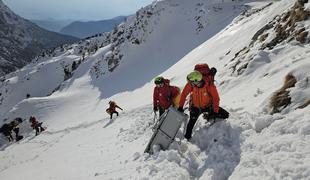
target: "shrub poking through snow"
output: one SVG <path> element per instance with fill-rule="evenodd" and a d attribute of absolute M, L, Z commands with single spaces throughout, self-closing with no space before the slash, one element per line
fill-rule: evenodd
<path fill-rule="evenodd" d="M 271 110 L 271 114 L 277 113 L 281 111 L 281 109 L 285 108 L 286 107 L 290 104 L 291 104 L 291 98 L 289 95 L 289 91 L 286 89 L 293 87 L 294 87 L 297 81 L 296 79 L 293 75 L 289 74 L 287 76 L 286 74 L 284 85 L 277 91 L 274 94 L 271 98 L 270 106 Z"/>
<path fill-rule="evenodd" d="M 298 109 L 302 109 L 308 106 L 309 104 L 310 106 L 310 100 L 307 101 L 302 105 L 298 107 Z"/>
<path fill-rule="evenodd" d="M 257 60 L 253 57 L 255 57 L 255 50 L 271 50 L 278 46 L 282 44 L 288 43 L 294 40 L 300 43 L 310 43 L 309 32 L 309 27 L 304 23 L 309 19 L 310 15 L 308 8 L 305 8 L 304 5 L 309 0 L 297 0 L 293 7 L 284 12 L 280 15 L 275 16 L 274 19 L 269 22 L 264 26 L 257 31 L 252 38 L 252 40 L 248 46 L 246 46 L 235 54 L 235 57 L 230 60 L 229 66 L 232 71 L 232 75 L 240 75 L 244 73 L 248 69 L 251 62 Z"/>

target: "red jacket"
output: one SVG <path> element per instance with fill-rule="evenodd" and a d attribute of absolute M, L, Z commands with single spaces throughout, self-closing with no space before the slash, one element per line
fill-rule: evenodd
<path fill-rule="evenodd" d="M 173 86 L 168 86 L 166 83 L 165 85 L 161 87 L 157 87 L 157 85 L 154 89 L 153 96 L 153 106 L 156 107 L 160 107 L 164 109 L 168 109 L 172 104 L 173 98 L 174 98 L 179 94 L 179 90 L 177 87 Z"/>
<path fill-rule="evenodd" d="M 193 86 L 189 83 L 187 83 L 183 90 L 181 94 L 179 105 L 179 107 L 183 107 L 185 102 L 186 97 L 191 93 L 190 97 L 191 101 L 191 105 L 198 108 L 204 108 L 208 107 L 212 105 L 213 109 L 214 112 L 218 113 L 219 109 L 219 103 L 220 99 L 215 85 L 213 84 L 209 84 L 207 80 L 205 80 L 205 82 L 204 86 L 200 88 L 196 86 Z"/>
<path fill-rule="evenodd" d="M 117 106 L 115 102 L 112 102 L 108 104 L 110 105 L 108 109 L 109 109 L 110 112 L 112 112 L 116 111 L 116 108 L 118 108 L 122 110 L 123 109 L 118 106 L 118 104 Z"/>
<path fill-rule="evenodd" d="M 32 129 L 33 128 L 34 129 L 37 125 L 39 123 L 36 119 L 35 117 L 31 117 L 30 120 Z"/>

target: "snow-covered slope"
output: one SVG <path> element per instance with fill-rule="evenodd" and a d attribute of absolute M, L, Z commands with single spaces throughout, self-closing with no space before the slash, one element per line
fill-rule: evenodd
<path fill-rule="evenodd" d="M 18 143 L 6 144 L 0 154 L 1 159 L 0 174 L 5 179 L 155 179 L 310 179 L 309 150 L 310 121 L 309 96 L 310 89 L 309 78 L 309 37 L 299 38 L 300 33 L 309 31 L 309 22 L 307 15 L 295 17 L 295 12 L 303 15 L 303 6 L 308 11 L 310 4 L 294 6 L 295 2 L 288 0 L 281 1 L 263 1 L 246 3 L 248 9 L 223 27 L 215 26 L 214 34 L 205 37 L 205 42 L 193 50 L 175 64 L 164 61 L 167 67 L 173 64 L 168 70 L 154 63 L 122 58 L 117 68 L 111 73 L 99 66 L 102 56 L 112 55 L 113 44 L 101 48 L 95 53 L 89 53 L 74 72 L 73 76 L 60 85 L 58 90 L 48 97 L 33 97 L 19 102 L 22 98 L 16 101 L 17 105 L 2 111 L 9 119 L 19 116 L 26 118 L 35 114 L 49 130 L 36 137 L 29 127 L 28 122 L 24 122 L 20 131 L 27 137 Z M 154 76 L 160 74 L 171 79 L 171 83 L 183 87 L 186 81 L 186 75 L 191 72 L 195 64 L 204 62 L 219 69 L 216 81 L 221 98 L 221 105 L 230 111 L 231 116 L 227 121 L 218 123 L 211 127 L 205 124 L 203 118 L 199 119 L 194 131 L 193 142 L 173 143 L 169 150 L 157 152 L 153 155 L 143 154 L 144 149 L 152 134 L 151 127 L 153 117 L 151 104 L 153 85 L 152 80 Z M 50 79 L 62 81 L 64 68 L 54 74 L 46 73 L 41 68 L 54 65 L 58 68 L 71 64 L 73 60 L 81 58 L 77 50 L 83 45 L 66 47 L 65 54 L 60 52 L 53 57 L 40 59 L 14 75 L 6 78 L 11 80 L 4 87 L 20 86 L 21 74 L 36 69 L 42 80 L 43 87 L 54 86 L 43 75 L 49 75 Z M 241 2 L 214 4 L 202 0 L 191 3 L 186 0 L 155 2 L 152 6 L 162 5 L 169 15 L 170 9 L 181 7 L 182 12 L 191 12 L 191 5 L 199 6 L 202 2 L 204 8 L 216 9 L 227 8 L 239 7 Z M 270 100 L 276 91 L 282 87 L 286 74 L 294 76 L 296 80 L 294 86 L 284 89 L 289 93 L 290 100 L 288 104 L 278 107 L 279 113 L 275 113 L 270 106 Z M 111 121 L 105 111 L 109 99 L 115 100 L 125 111 Z M 137 47 L 136 51 L 118 51 L 125 52 L 140 53 L 154 41 L 149 41 Z M 41 89 L 39 85 L 30 79 L 28 83 L 35 89 Z M 154 75 L 138 76 L 139 72 L 154 71 Z M 147 50 L 144 56 L 152 58 L 151 50 Z M 160 44 L 164 47 L 170 43 L 170 38 Z M 42 172 L 41 176 L 32 176 L 36 172 Z M 182 128 L 177 137 L 182 137 Z M 121 48 L 134 46 L 126 44 Z M 281 31 L 278 27 L 287 27 Z M 112 98 L 104 98 L 113 94 Z M 181 35 L 176 31 L 175 36 Z M 105 43 L 104 38 L 99 42 Z M 12 94 L 16 92 L 7 90 Z M 136 80 L 143 84 L 135 83 Z M 30 93 L 35 91 L 30 88 Z M 93 42 L 96 38 L 88 41 Z"/>
<path fill-rule="evenodd" d="M 40 54 L 40 52 L 47 49 L 54 48 L 62 44 L 68 43 L 72 43 L 78 40 L 78 39 L 71 36 L 67 36 L 45 30 L 32 23 L 31 22 L 20 17 L 13 12 L 0 0 L 0 45 L 1 43 L 0 52 L 0 74 L 1 76 L 10 72 L 12 72 L 22 67 L 31 61 L 35 56 Z"/>
<path fill-rule="evenodd" d="M 100 90 L 103 91 L 102 84 L 109 84 L 112 82 L 122 82 L 130 77 L 129 83 L 115 83 L 112 85 L 104 86 L 104 93 L 101 97 L 108 97 L 119 92 L 127 91 L 133 90 L 143 85 L 155 76 L 159 71 L 163 71 L 175 63 L 190 51 L 215 34 L 231 22 L 233 18 L 246 8 L 240 3 L 235 3 L 234 6 L 230 4 L 224 4 L 218 7 L 217 1 L 193 1 L 189 2 L 169 1 L 157 1 L 150 5 L 140 10 L 133 16 L 127 18 L 127 21 L 116 28 L 109 34 L 109 41 L 111 45 L 111 50 L 103 56 L 105 57 L 97 60 L 97 74 L 106 74 L 98 77 Z M 135 66 L 140 66 L 139 71 L 136 70 Z M 108 74 L 113 70 L 113 76 Z"/>
<path fill-rule="evenodd" d="M 94 54 L 95 49 L 98 49 L 97 44 L 99 44 L 106 39 L 104 35 L 100 35 L 100 36 L 79 42 L 78 44 L 74 44 L 70 46 L 63 46 L 55 49 L 52 53 L 48 52 L 44 53 L 44 57 L 41 56 L 35 59 L 29 64 L 24 67 L 20 70 L 2 77 L 0 84 L 1 86 L 0 104 L 1 104 L 0 112 L 4 118 L 8 112 L 21 101 L 28 98 L 27 96 L 35 98 L 48 96 L 62 87 L 73 82 L 82 75 L 78 72 L 90 74 L 91 77 L 94 73 L 95 69 L 91 69 L 97 59 L 100 59 L 104 53 L 110 49 L 109 45 L 100 49 Z M 62 84 L 65 80 L 69 80 L 63 84 Z M 73 75 L 72 71 L 75 71 Z M 75 70 L 78 66 L 79 68 Z"/>
<path fill-rule="evenodd" d="M 219 4 L 215 1 L 180 2 L 176 1 L 159 1 L 138 11 L 135 16 L 129 17 L 126 22 L 120 25 L 110 33 L 99 34 L 83 40 L 76 44 L 70 46 L 59 48 L 54 51 L 48 51 L 41 57 L 35 59 L 32 65 L 26 67 L 20 71 L 4 77 L 1 89 L 2 93 L 0 111 L 0 115 L 4 115 L 14 106 L 29 94 L 34 97 L 48 95 L 57 88 L 62 80 L 64 75 L 63 69 L 67 69 L 72 72 L 71 65 L 73 61 L 86 60 L 88 65 L 85 71 L 90 70 L 91 80 L 91 84 L 100 90 L 100 98 L 109 97 L 120 92 L 136 89 L 143 85 L 155 76 L 174 64 L 187 53 L 218 32 L 232 21 L 233 17 L 237 15 L 247 7 L 240 3 L 231 3 Z M 38 93 L 38 85 L 35 79 L 28 78 L 29 75 L 37 77 L 41 77 L 46 65 L 51 65 L 55 66 L 55 73 L 52 75 L 58 77 L 57 83 L 51 83 Z M 100 48 L 106 48 L 107 50 L 97 53 L 95 57 L 91 55 Z M 44 78 L 39 78 L 43 81 L 50 81 L 49 75 Z M 11 79 L 11 77 L 19 76 L 18 80 Z M 74 81 L 74 76 L 71 81 Z"/>

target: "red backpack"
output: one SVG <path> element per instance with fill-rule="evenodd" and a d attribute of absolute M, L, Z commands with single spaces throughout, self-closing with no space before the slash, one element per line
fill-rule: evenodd
<path fill-rule="evenodd" d="M 164 84 L 168 86 L 169 86 L 170 91 L 170 95 L 168 96 L 172 96 L 168 98 L 172 100 L 172 105 L 177 108 L 178 108 L 179 104 L 180 94 L 180 88 L 176 86 L 171 86 L 170 84 L 170 80 L 168 79 L 164 79 Z M 172 92 L 174 92 L 174 95 L 172 95 Z"/>
<path fill-rule="evenodd" d="M 163 80 L 165 85 L 170 86 L 170 80 L 168 79 L 163 78 L 165 79 Z"/>
<path fill-rule="evenodd" d="M 210 73 L 210 69 L 208 65 L 209 64 L 204 63 L 202 64 L 196 64 L 194 68 L 194 70 L 198 71 L 203 75 L 204 79 L 208 81 L 211 85 L 214 81 L 214 75 L 211 75 Z"/>
<path fill-rule="evenodd" d="M 210 71 L 208 64 L 204 63 L 205 64 L 196 64 L 194 68 L 194 70 L 199 71 L 204 77 L 209 75 L 209 71 Z"/>

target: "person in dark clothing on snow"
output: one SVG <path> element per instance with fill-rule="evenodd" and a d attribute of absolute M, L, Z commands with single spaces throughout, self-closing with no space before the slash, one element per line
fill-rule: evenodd
<path fill-rule="evenodd" d="M 42 122 L 38 122 L 36 118 L 34 116 L 30 116 L 29 121 L 31 123 L 31 127 L 36 130 L 36 136 L 41 133 L 41 132 L 45 130 L 42 126 Z"/>
<path fill-rule="evenodd" d="M 171 105 L 174 106 L 178 106 L 178 100 L 180 93 L 180 91 L 178 87 L 169 85 L 170 81 L 171 80 L 165 79 L 164 78 L 160 76 L 155 78 L 154 82 L 156 86 L 154 87 L 153 96 L 153 111 L 155 112 L 159 111 L 159 115 L 161 116 Z"/>
<path fill-rule="evenodd" d="M 18 118 L 20 117 L 16 118 L 12 121 L 9 123 L 7 123 L 3 124 L 1 128 L 0 127 L 0 132 L 5 136 L 6 136 L 9 142 L 13 141 L 12 130 L 15 134 L 15 140 L 18 141 L 22 139 L 24 137 L 19 135 L 19 127 L 21 122 L 22 124 L 22 118 Z"/>
<path fill-rule="evenodd" d="M 19 118 L 16 118 L 12 121 L 11 121 L 9 125 L 10 125 L 11 130 L 15 133 L 15 140 L 18 141 L 22 139 L 24 137 L 20 135 L 19 136 L 20 123 L 22 123 L 22 118 L 18 117 Z"/>
<path fill-rule="evenodd" d="M 12 130 L 10 125 L 6 123 L 5 124 L 4 123 L 0 129 L 0 132 L 7 138 L 9 142 L 13 141 Z"/>
<path fill-rule="evenodd" d="M 117 105 L 114 101 L 109 101 L 109 108 L 107 109 L 106 110 L 107 113 L 110 114 L 110 118 L 111 120 L 114 113 L 118 116 L 119 114 L 116 110 L 116 108 L 118 108 L 123 111 L 123 109 Z"/>

